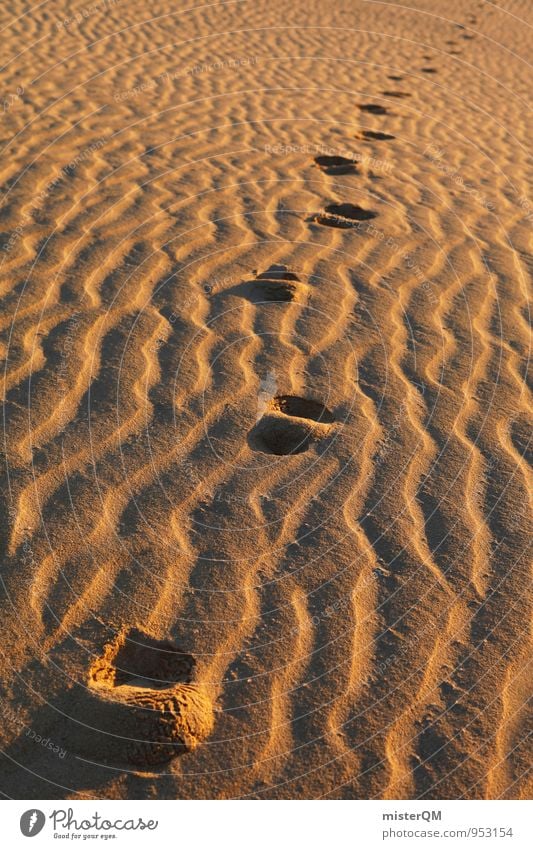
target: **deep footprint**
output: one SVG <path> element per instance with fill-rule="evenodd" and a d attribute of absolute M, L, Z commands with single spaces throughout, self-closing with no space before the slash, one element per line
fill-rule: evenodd
<path fill-rule="evenodd" d="M 356 222 L 369 220 L 377 217 L 377 213 L 349 203 L 344 203 L 340 204 L 329 204 L 322 213 L 316 213 L 310 220 L 323 226 L 344 229 L 352 228 L 356 226 Z"/>
<path fill-rule="evenodd" d="M 323 438 L 329 431 L 328 425 L 334 422 L 334 416 L 324 405 L 317 401 L 290 395 L 281 395 L 271 400 L 268 412 L 256 425 L 250 434 L 250 446 L 256 450 L 280 456 L 298 454 L 307 451 L 313 441 Z"/>
<path fill-rule="evenodd" d="M 340 175 L 353 173 L 357 173 L 357 166 L 354 160 L 341 156 L 319 155 L 313 159 L 323 172 L 329 175 Z"/>
<path fill-rule="evenodd" d="M 82 695 L 81 712 L 90 724 L 77 730 L 76 746 L 99 761 L 114 763 L 125 763 L 149 768 L 168 761 L 178 755 L 192 750 L 211 733 L 214 723 L 214 714 L 211 701 L 198 685 L 191 683 L 195 664 L 193 656 L 184 652 L 172 642 L 157 640 L 137 629 L 130 629 L 121 633 L 105 647 L 102 655 L 94 661 L 89 671 L 88 687 Z"/>

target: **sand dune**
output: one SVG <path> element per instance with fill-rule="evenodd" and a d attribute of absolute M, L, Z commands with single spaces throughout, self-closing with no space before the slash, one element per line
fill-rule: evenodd
<path fill-rule="evenodd" d="M 531 591 L 529 321 L 531 261 L 529 36 L 533 10 L 527 1 L 414 0 L 408 3 L 327 2 L 125 3 L 113 0 L 35 4 L 14 0 L 0 12 L 4 48 L 0 236 L 0 356 L 3 365 L 2 560 L 2 794 L 18 798 L 525 798 L 531 793 Z"/>

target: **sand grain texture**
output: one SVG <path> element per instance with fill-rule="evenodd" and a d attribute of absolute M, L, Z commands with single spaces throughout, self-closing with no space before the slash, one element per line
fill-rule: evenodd
<path fill-rule="evenodd" d="M 0 181 L 0 352 L 4 406 L 0 511 L 2 572 L 2 794 L 18 798 L 523 798 L 531 795 L 531 408 L 529 390 L 531 239 L 531 4 L 526 0 L 468 3 L 464 0 L 418 0 L 408 3 L 239 0 L 230 3 L 12 2 L 0 10 L 3 52 Z M 135 654 L 125 680 L 108 671 L 130 640 L 151 646 L 150 663 Z M 181 650 L 184 668 L 165 661 Z"/>

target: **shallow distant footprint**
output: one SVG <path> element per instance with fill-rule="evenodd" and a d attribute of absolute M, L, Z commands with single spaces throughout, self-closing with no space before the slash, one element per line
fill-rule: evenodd
<path fill-rule="evenodd" d="M 249 436 L 250 445 L 255 450 L 280 456 L 302 453 L 308 450 L 312 442 L 328 435 L 331 425 L 335 420 L 333 413 L 323 404 L 315 400 L 292 395 L 280 395 L 272 399 L 266 413 L 254 427 Z"/>
<path fill-rule="evenodd" d="M 377 140 L 382 141 L 395 139 L 395 135 L 388 134 L 383 132 L 367 130 L 362 130 L 358 138 L 365 140 Z"/>
<path fill-rule="evenodd" d="M 356 226 L 356 222 L 361 221 L 369 220 L 377 217 L 377 213 L 349 203 L 334 203 L 326 206 L 323 212 L 315 213 L 310 220 L 321 225 L 326 226 L 343 229 L 351 228 Z"/>
<path fill-rule="evenodd" d="M 315 157 L 314 161 L 323 172 L 329 175 L 341 175 L 357 173 L 357 165 L 355 160 L 346 157 L 334 155 L 320 155 Z"/>
<path fill-rule="evenodd" d="M 383 115 L 388 114 L 387 108 L 381 105 L 375 104 L 359 104 L 358 108 L 362 111 L 378 115 Z"/>
<path fill-rule="evenodd" d="M 382 92 L 383 95 L 388 97 L 399 98 L 407 98 L 411 96 L 411 94 L 406 92 L 386 90 Z"/>
<path fill-rule="evenodd" d="M 240 284 L 232 289 L 232 293 L 246 298 L 256 304 L 267 302 L 277 303 L 294 301 L 299 293 L 303 293 L 306 285 L 301 283 L 297 274 L 281 264 L 272 264 L 267 270 L 257 274 L 255 278 Z"/>

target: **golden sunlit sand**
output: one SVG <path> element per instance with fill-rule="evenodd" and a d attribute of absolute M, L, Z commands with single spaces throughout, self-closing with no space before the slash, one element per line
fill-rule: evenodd
<path fill-rule="evenodd" d="M 529 295 L 532 208 L 529 199 L 532 5 L 527 1 L 414 0 L 399 3 L 253 0 L 215 4 L 105 0 L 35 3 L 12 0 L 1 8 L 3 113 L 1 126 L 0 339 L 4 396 L 1 505 L 2 605 L 2 794 L 18 799 L 179 798 L 516 799 L 530 796 L 531 661 Z"/>

